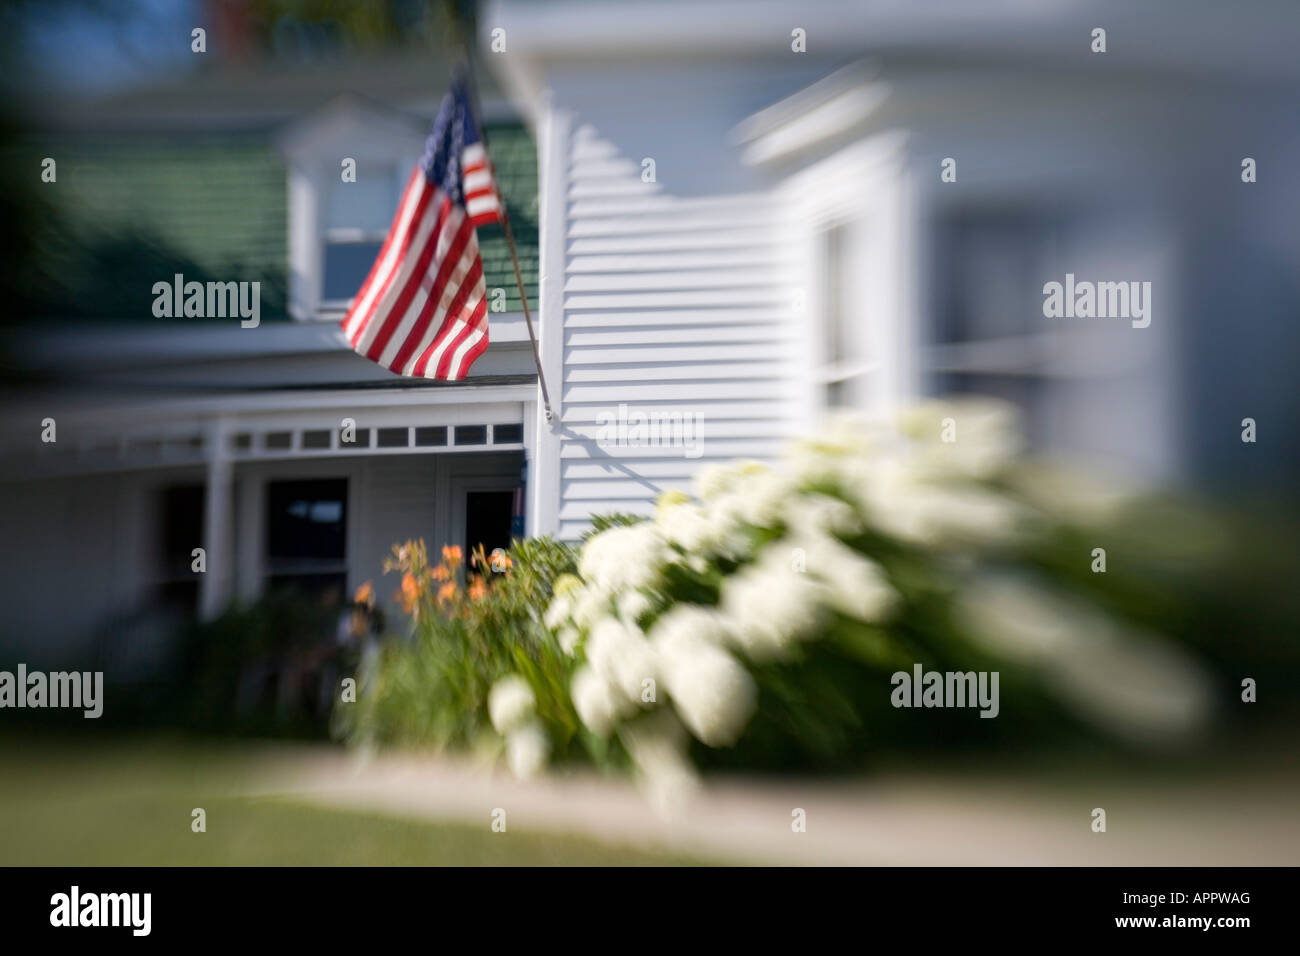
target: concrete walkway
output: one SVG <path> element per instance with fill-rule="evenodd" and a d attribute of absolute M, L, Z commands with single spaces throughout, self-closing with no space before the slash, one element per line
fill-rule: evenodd
<path fill-rule="evenodd" d="M 518 782 L 503 770 L 493 771 L 455 760 L 407 755 L 364 756 L 306 747 L 273 749 L 261 755 L 258 774 L 243 793 L 405 818 L 453 821 L 490 828 L 494 809 L 505 809 L 508 831 L 574 833 L 616 844 L 655 849 L 712 861 L 805 864 L 963 865 L 1300 865 L 1300 816 L 1296 812 L 1300 778 L 1293 774 L 1246 777 L 1226 771 L 1211 782 L 1108 783 L 886 774 L 851 783 L 723 777 L 710 780 L 691 801 L 679 820 L 667 821 L 654 812 L 638 789 L 624 780 L 582 773 Z M 1092 833 L 1092 810 L 1099 806 L 1107 811 L 1107 833 Z M 807 832 L 792 831 L 793 809 L 806 810 Z"/>

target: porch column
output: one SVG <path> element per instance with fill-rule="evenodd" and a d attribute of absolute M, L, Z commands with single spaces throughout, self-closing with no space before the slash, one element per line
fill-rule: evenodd
<path fill-rule="evenodd" d="M 225 608 L 233 593 L 234 543 L 232 506 L 233 492 L 233 465 L 229 458 L 227 430 L 219 420 L 211 425 L 206 434 L 207 465 L 202 546 L 206 555 L 206 571 L 200 577 L 199 612 L 203 620 L 213 619 Z"/>
<path fill-rule="evenodd" d="M 543 111 L 539 123 L 539 278 L 538 341 L 541 364 L 550 388 L 554 421 L 548 425 L 541 410 L 540 387 L 534 402 L 525 405 L 525 424 L 534 440 L 526 451 L 528 466 L 525 512 L 527 537 L 555 534 L 559 528 L 561 428 L 563 413 L 563 343 L 568 187 L 568 151 L 573 117 L 570 112 L 556 108 L 549 92 L 544 95 Z"/>

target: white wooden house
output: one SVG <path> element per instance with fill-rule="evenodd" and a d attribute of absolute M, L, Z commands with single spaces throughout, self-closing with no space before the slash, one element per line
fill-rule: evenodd
<path fill-rule="evenodd" d="M 601 512 L 651 513 L 655 498 L 712 461 L 771 457 L 835 406 L 885 410 L 927 394 L 972 391 L 1003 395 L 1025 408 L 1036 447 L 1161 478 L 1276 481 L 1294 472 L 1295 443 L 1262 443 L 1242 465 L 1238 421 L 1253 416 L 1274 435 L 1296 434 L 1296 222 L 1300 152 L 1292 111 L 1300 70 L 1260 3 L 1245 4 L 1217 30 L 1201 18 L 1066 3 L 1032 14 L 1020 3 L 966 4 L 580 3 L 503 2 L 480 10 L 485 111 L 495 161 L 528 165 L 502 176 L 521 247 L 555 419 L 545 420 L 528 340 L 500 237 L 483 237 L 489 287 L 503 289 L 507 311 L 490 313 L 491 346 L 462 385 L 436 386 L 401 380 L 348 351 L 336 325 L 384 230 L 438 97 L 428 64 L 385 86 L 391 65 L 364 64 L 357 77 L 323 77 L 259 104 L 206 117 L 209 130 L 243 130 L 277 156 L 192 213 L 206 237 L 238 248 L 272 236 L 283 262 L 285 319 L 245 330 L 236 320 L 39 326 L 10 335 L 7 347 L 33 375 L 3 412 L 5 641 L 70 655 L 96 627 L 166 589 L 192 589 L 204 614 L 256 596 L 278 577 L 384 586 L 379 565 L 393 541 L 420 536 L 433 545 L 500 538 L 501 527 L 576 541 Z M 1152 283 L 1151 324 L 1045 318 L 1042 287 L 1065 277 Z M 220 97 L 181 88 L 162 105 L 133 101 L 77 119 L 78 130 L 119 122 L 118 134 L 154 158 L 206 123 L 191 107 Z M 60 175 L 79 202 L 103 205 L 118 168 L 102 155 Z M 322 527 L 276 541 L 285 515 Z M 1110 33 L 1107 54 L 1089 51 L 1099 15 Z M 189 542 L 206 549 L 207 572 L 192 574 Z M 1241 160 L 1258 158 L 1260 181 L 1242 183 Z M 357 183 L 341 182 L 342 159 L 357 161 Z M 57 443 L 41 442 L 44 420 L 57 421 Z M 149 305 L 148 282 L 135 291 L 141 316 Z M 244 235 L 255 218 L 273 231 Z M 149 212 L 165 225 L 172 206 Z"/>
<path fill-rule="evenodd" d="M 530 470 L 530 529 L 572 539 L 601 511 L 649 513 L 659 491 L 685 485 L 702 463 L 739 457 L 766 458 L 836 405 L 884 411 L 924 395 L 976 391 L 1019 403 L 1037 450 L 1144 477 L 1191 482 L 1278 481 L 1296 461 L 1288 439 L 1300 412 L 1284 384 L 1297 350 L 1294 222 L 1300 191 L 1290 174 L 1300 157 L 1290 103 L 1300 76 L 1292 50 L 1276 36 L 1277 4 L 1247 3 L 1226 17 L 1173 4 L 1065 3 L 1034 11 L 1022 4 L 771 2 L 545 4 L 498 0 L 479 13 L 484 58 L 534 130 L 539 148 L 541 354 L 563 427 L 538 430 Z M 1066 278 L 1151 283 L 1152 322 L 1045 318 L 1044 285 Z M 703 441 L 685 449 L 610 446 L 599 426 L 625 404 L 651 421 L 679 411 L 701 418 Z M 1254 408 L 1274 420 L 1276 444 L 1241 457 L 1240 423 Z M 1272 181 L 1242 182 L 1245 156 L 1272 167 Z M 1109 32 L 1106 52 L 1094 52 L 1098 26 Z"/>

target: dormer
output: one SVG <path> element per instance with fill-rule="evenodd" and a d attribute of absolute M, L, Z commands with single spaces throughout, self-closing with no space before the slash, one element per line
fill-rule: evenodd
<path fill-rule="evenodd" d="M 356 97 L 343 96 L 291 125 L 281 134 L 277 144 L 288 168 L 289 313 L 299 321 L 324 320 L 337 321 L 343 316 L 355 291 L 361 286 L 383 242 L 407 180 L 419 156 L 427 133 L 428 119 L 390 110 Z"/>

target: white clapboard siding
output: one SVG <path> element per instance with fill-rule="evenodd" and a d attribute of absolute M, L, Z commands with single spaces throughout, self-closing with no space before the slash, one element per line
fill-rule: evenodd
<path fill-rule="evenodd" d="M 752 290 L 772 286 L 787 288 L 795 281 L 792 269 L 756 266 L 744 269 L 725 269 L 721 268 L 671 271 L 641 270 L 610 274 L 592 274 L 570 275 L 564 286 L 566 293 L 680 290 L 705 289 L 737 289 Z"/>
<path fill-rule="evenodd" d="M 565 250 L 570 256 L 636 254 L 642 249 L 647 253 L 675 252 L 701 250 L 734 251 L 771 248 L 777 241 L 768 235 L 744 228 L 704 228 L 681 234 L 600 237 L 570 239 Z"/>
<path fill-rule="evenodd" d="M 565 351 L 566 366 L 691 362 L 698 360 L 698 344 L 675 342 L 672 333 L 660 332 L 657 338 L 648 338 L 639 342 L 634 339 L 626 339 L 622 345 L 609 344 L 600 349 L 584 347 L 571 347 Z M 718 351 L 732 361 L 783 361 L 788 354 L 781 341 L 751 341 L 720 342 Z"/>
<path fill-rule="evenodd" d="M 798 428 L 799 323 L 792 316 L 799 264 L 791 254 L 781 208 L 766 193 L 674 197 L 669 186 L 641 182 L 641 166 L 586 126 L 570 139 L 566 189 L 566 252 L 562 291 L 563 364 L 558 535 L 572 541 L 587 531 L 592 516 L 610 513 L 653 514 L 655 499 L 666 490 L 688 490 L 701 466 L 738 459 L 772 460 Z M 606 441 L 623 414 L 632 418 L 623 443 Z M 647 419 L 664 423 L 638 432 L 634 424 Z"/>
<path fill-rule="evenodd" d="M 783 443 L 777 435 L 772 438 L 760 438 L 747 440 L 723 438 L 710 438 L 703 447 L 708 449 L 708 459 L 772 459 L 779 453 Z M 561 450 L 562 459 L 620 460 L 617 455 L 611 455 L 611 450 L 602 446 L 595 440 L 574 438 L 565 442 Z M 627 454 L 650 458 L 689 458 L 690 454 L 681 448 L 666 444 L 650 446 L 647 440 L 625 450 Z"/>
<path fill-rule="evenodd" d="M 695 422 L 706 439 L 716 437 L 726 439 L 744 437 L 763 439 L 774 437 L 783 438 L 795 432 L 796 424 L 793 419 L 754 419 L 750 420 L 710 419 L 701 415 Z M 568 430 L 575 439 L 599 440 L 603 429 L 608 433 L 612 428 L 606 421 L 574 424 Z M 677 426 L 666 422 L 662 428 L 671 428 Z M 613 457 L 623 457 L 615 453 L 617 449 L 611 449 Z"/>
<path fill-rule="evenodd" d="M 709 270 L 762 267 L 782 267 L 789 264 L 778 246 L 757 246 L 737 251 L 733 250 L 630 254 L 575 255 L 568 264 L 568 275 L 642 272 L 661 273 L 665 270 Z"/>
<path fill-rule="evenodd" d="M 748 402 L 711 402 L 707 408 L 711 417 L 708 421 L 749 421 L 768 422 L 795 421 L 784 417 L 789 413 L 787 407 L 781 402 L 752 401 Z M 611 414 L 611 408 L 605 403 L 591 404 L 575 404 L 565 406 L 562 417 L 564 424 L 597 423 L 603 414 Z M 657 402 L 657 408 L 669 413 L 676 411 L 695 411 L 695 402 L 691 398 Z"/>
<path fill-rule="evenodd" d="M 566 497 L 569 502 L 576 502 L 589 500 L 608 501 L 644 500 L 646 489 L 645 485 L 625 480 L 574 480 L 568 489 Z M 691 481 L 686 477 L 657 479 L 654 483 L 656 493 L 668 490 L 690 491 Z"/>
<path fill-rule="evenodd" d="M 679 479 L 691 479 L 699 467 L 697 462 L 686 458 L 661 460 L 654 460 L 638 458 L 620 458 L 599 460 L 572 460 L 561 462 L 561 475 L 563 479 L 575 481 L 588 478 L 612 478 L 621 479 L 630 476 L 639 481 L 660 480 L 671 483 Z"/>
<path fill-rule="evenodd" d="M 368 460 L 365 482 L 359 491 L 365 498 L 359 503 L 364 519 L 361 525 L 362 543 L 352 554 L 355 577 L 360 581 L 373 578 L 378 582 L 384 558 L 389 555 L 392 545 L 408 539 L 423 538 L 432 551 L 446 543 L 454 543 L 447 529 L 437 526 L 437 505 L 435 491 L 438 457 L 431 455 L 392 455 Z"/>
<path fill-rule="evenodd" d="M 708 363 L 681 360 L 683 364 L 661 363 L 654 365 L 615 365 L 600 366 L 591 364 L 566 366 L 565 383 L 616 382 L 620 383 L 690 381 L 754 380 L 780 376 L 789 365 L 785 362 L 740 362 L 724 361 Z"/>
<path fill-rule="evenodd" d="M 721 309 L 699 310 L 681 309 L 649 311 L 575 312 L 570 314 L 566 326 L 566 344 L 606 344 L 597 336 L 625 334 L 619 330 L 628 327 L 669 330 L 680 340 L 708 341 L 719 340 L 739 333 L 729 326 L 769 326 L 765 334 L 778 334 L 788 337 L 797 336 L 797 329 L 789 320 L 788 314 L 775 309 Z M 591 336 L 587 342 L 580 342 L 576 340 L 581 335 Z M 701 328 L 679 328 L 683 326 L 700 326 Z M 714 334 L 722 338 L 709 338 Z"/>

